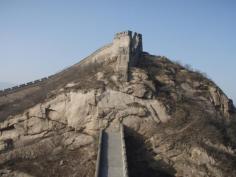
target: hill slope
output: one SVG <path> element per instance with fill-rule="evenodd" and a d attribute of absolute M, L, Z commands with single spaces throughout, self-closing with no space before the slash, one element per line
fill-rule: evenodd
<path fill-rule="evenodd" d="M 109 127 L 121 122 L 126 126 L 125 130 L 129 171 L 129 177 L 187 176 L 200 177 L 206 176 L 227 177 L 235 176 L 236 154 L 236 124 L 235 109 L 231 100 L 214 83 L 199 73 L 191 71 L 161 56 L 154 56 L 142 51 L 142 38 L 140 34 L 132 35 L 130 31 L 116 34 L 113 43 L 103 47 L 79 63 L 65 70 L 46 79 L 1 93 L 0 100 L 0 175 L 5 176 L 67 176 L 90 177 L 94 176 L 99 128 Z"/>

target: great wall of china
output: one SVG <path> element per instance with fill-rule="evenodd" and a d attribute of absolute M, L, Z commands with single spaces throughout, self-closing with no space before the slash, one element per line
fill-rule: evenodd
<path fill-rule="evenodd" d="M 43 82 L 44 82 L 49 79 L 53 78 L 55 75 L 50 75 L 52 76 L 42 78 L 37 80 L 22 84 L 9 88 L 3 89 L 5 90 L 0 90 L 0 95 L 9 94 L 9 93 L 17 91 L 21 89 L 26 88 L 29 86 L 40 84 Z"/>
<path fill-rule="evenodd" d="M 87 57 L 83 59 L 78 63 L 75 65 L 84 65 L 89 64 L 95 62 L 105 62 L 106 60 L 107 59 L 100 60 L 99 56 L 102 56 L 109 55 L 111 59 L 113 57 L 117 57 L 117 65 L 116 69 L 118 73 L 119 72 L 123 75 L 123 79 L 124 81 L 128 81 L 128 68 L 137 64 L 139 56 L 143 51 L 142 46 L 142 35 L 137 33 L 132 34 L 132 32 L 130 31 L 123 31 L 125 32 L 120 32 L 115 34 L 114 38 L 112 43 L 104 46 L 97 50 Z M 9 88 L 3 89 L 5 90 L 0 90 L 0 96 L 1 96 L 21 90 L 34 85 L 35 86 L 39 85 L 48 80 L 51 79 L 57 75 L 62 72 L 64 72 L 71 68 L 72 67 L 69 67 L 53 75 L 36 80 L 31 82 L 25 83 Z"/>
<path fill-rule="evenodd" d="M 128 177 L 128 165 L 126 153 L 126 149 L 124 133 L 124 127 L 121 123 L 118 127 L 114 127 L 110 129 L 106 130 L 101 129 L 100 131 L 99 138 L 97 154 L 95 177 Z"/>

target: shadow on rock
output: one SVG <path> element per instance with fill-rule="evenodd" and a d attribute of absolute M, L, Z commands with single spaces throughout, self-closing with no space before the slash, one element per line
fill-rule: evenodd
<path fill-rule="evenodd" d="M 145 143 L 144 138 L 144 137 L 138 133 L 131 129 L 127 127 L 125 127 L 125 135 L 126 147 L 128 164 L 129 176 L 130 177 L 174 177 L 176 172 L 176 170 L 168 164 L 166 163 L 162 160 L 158 160 L 154 159 L 154 156 L 156 156 L 155 152 L 152 151 L 150 147 L 149 149 Z"/>

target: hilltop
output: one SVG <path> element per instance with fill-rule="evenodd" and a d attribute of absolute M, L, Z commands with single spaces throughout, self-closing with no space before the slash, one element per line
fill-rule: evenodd
<path fill-rule="evenodd" d="M 236 173 L 236 111 L 233 103 L 215 83 L 200 73 L 188 69 L 163 56 L 155 56 L 143 51 L 142 35 L 128 31 L 116 34 L 112 42 L 99 49 L 78 63 L 52 76 L 0 92 L 0 175 L 5 176 L 67 176 L 90 177 L 94 176 L 99 130 L 104 129 L 119 123 L 123 123 L 125 127 L 129 173 L 130 177 L 186 176 L 199 177 L 233 177 Z"/>

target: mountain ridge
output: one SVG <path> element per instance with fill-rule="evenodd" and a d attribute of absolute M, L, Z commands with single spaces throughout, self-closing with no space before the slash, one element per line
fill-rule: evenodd
<path fill-rule="evenodd" d="M 101 129 L 106 129 L 121 123 L 125 125 L 125 136 L 127 147 L 128 172 L 130 177 L 187 176 L 199 177 L 212 176 L 221 177 L 226 176 L 233 177 L 236 172 L 234 168 L 236 160 L 236 125 L 235 108 L 232 102 L 214 82 L 204 77 L 201 73 L 192 71 L 162 56 L 156 56 L 143 52 L 142 35 L 128 31 L 116 34 L 111 44 L 94 54 L 87 57 L 81 62 L 40 82 L 29 85 L 15 91 L 0 95 L 0 174 L 7 176 L 17 176 L 21 174 L 27 176 L 85 176 L 89 177 L 94 175 L 99 131 Z"/>

